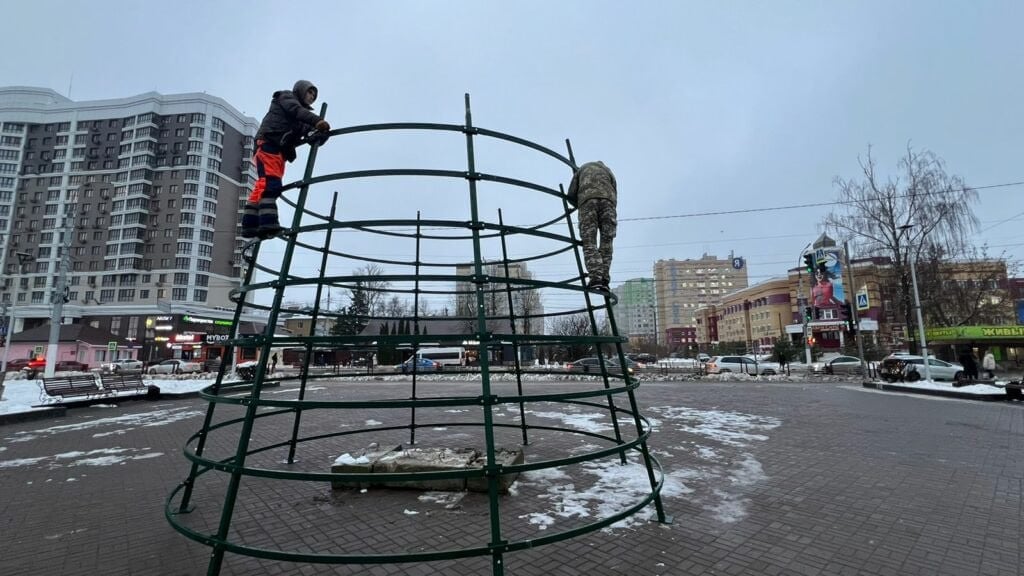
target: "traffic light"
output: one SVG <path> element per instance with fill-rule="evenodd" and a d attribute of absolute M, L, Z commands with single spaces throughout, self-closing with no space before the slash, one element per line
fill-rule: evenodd
<path fill-rule="evenodd" d="M 808 306 L 804 308 L 804 313 L 805 321 L 809 322 L 813 320 L 813 308 L 809 306 Z"/>
<path fill-rule="evenodd" d="M 805 339 L 807 340 L 807 344 L 812 347 L 816 344 L 816 340 L 814 336 L 809 336 Z"/>
<path fill-rule="evenodd" d="M 803 256 L 804 263 L 806 270 L 809 275 L 813 275 L 816 266 L 814 254 L 808 253 Z"/>
<path fill-rule="evenodd" d="M 856 334 L 856 326 L 852 312 L 851 305 L 848 301 L 844 301 L 840 307 L 840 318 L 846 323 L 847 331 L 852 334 Z"/>

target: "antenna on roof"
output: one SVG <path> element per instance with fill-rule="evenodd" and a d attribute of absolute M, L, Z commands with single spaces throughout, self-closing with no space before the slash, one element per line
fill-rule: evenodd
<path fill-rule="evenodd" d="M 71 94 L 73 82 L 73 70 L 72 72 L 69 79 L 69 83 L 67 91 L 67 98 L 71 100 Z"/>

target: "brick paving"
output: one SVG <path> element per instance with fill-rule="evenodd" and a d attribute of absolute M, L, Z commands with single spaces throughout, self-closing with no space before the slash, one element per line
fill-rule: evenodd
<path fill-rule="evenodd" d="M 883 393 L 835 383 L 645 382 L 638 393 L 645 414 L 658 422 L 651 446 L 678 489 L 663 500 L 674 525 L 643 522 L 506 555 L 506 575 L 765 575 L 838 576 L 877 575 L 1005 575 L 1021 573 L 1024 406 Z M 126 402 L 116 407 L 72 408 L 61 418 L 0 425 L 0 573 L 7 575 L 204 575 L 211 550 L 176 533 L 164 519 L 164 501 L 189 470 L 181 447 L 200 426 L 206 406 L 197 398 Z M 415 491 L 330 491 L 329 486 L 258 479 L 243 483 L 231 536 L 252 545 L 324 552 L 421 551 L 476 545 L 488 538 L 487 501 L 469 493 L 453 508 L 418 501 Z M 480 558 L 426 564 L 329 566 L 255 559 L 228 553 L 221 574 L 366 574 L 371 575 L 490 574 L 490 559 Z M 403 443 L 408 432 L 394 431 L 304 443 L 293 469 L 326 471 L 329 458 L 372 441 Z M 502 501 L 510 517 L 505 533 L 507 538 L 537 538 L 549 533 L 520 518 L 552 505 L 538 485 L 521 481 L 519 493 Z M 369 420 L 391 424 L 405 420 L 383 410 L 367 409 L 354 414 L 311 410 L 303 415 L 304 433 L 357 430 Z M 416 431 L 419 444 L 474 443 L 475 429 L 456 426 L 467 414 L 436 410 L 420 412 L 416 420 L 437 425 Z M 224 477 L 211 471 L 195 494 L 196 511 L 179 518 L 204 533 L 216 529 Z M 396 396 L 405 389 L 397 382 L 316 383 L 312 399 Z M 526 451 L 528 461 L 569 451 L 593 439 L 535 430 Z M 266 418 L 257 422 L 253 445 L 281 441 L 292 420 Z M 706 418 L 725 413 L 746 423 L 728 425 L 729 438 L 709 438 Z M 432 394 L 467 394 L 469 383 L 423 382 L 422 389 Z M 284 449 L 273 449 L 252 457 L 250 463 L 283 469 Z M 233 450 L 230 428 L 212 440 L 209 455 L 226 456 Z M 550 531 L 579 525 L 581 518 L 556 516 Z M 519 432 L 515 428 L 498 431 L 499 443 L 516 443 Z M 574 383 L 529 383 L 530 391 L 554 387 L 573 389 Z M 570 480 L 582 489 L 591 477 L 573 467 Z M 217 409 L 221 420 L 233 411 Z"/>

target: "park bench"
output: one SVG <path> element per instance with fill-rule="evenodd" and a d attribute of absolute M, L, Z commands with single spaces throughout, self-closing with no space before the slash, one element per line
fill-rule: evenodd
<path fill-rule="evenodd" d="M 44 404 L 74 397 L 82 397 L 101 396 L 105 392 L 100 389 L 93 375 L 75 375 L 47 378 L 43 378 L 41 386 L 40 402 Z"/>
<path fill-rule="evenodd" d="M 140 373 L 126 374 L 122 373 L 110 374 L 104 374 L 101 374 L 101 382 L 103 390 L 108 393 L 127 391 L 144 391 L 148 390 L 148 386 L 144 384 Z"/>

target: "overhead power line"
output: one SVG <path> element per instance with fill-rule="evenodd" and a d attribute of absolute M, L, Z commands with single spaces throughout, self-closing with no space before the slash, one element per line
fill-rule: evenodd
<path fill-rule="evenodd" d="M 643 221 L 698 217 L 720 215 L 730 215 L 750 213 L 756 213 L 829 206 L 856 204 L 858 201 L 838 201 L 819 202 L 768 207 L 687 213 L 675 215 L 652 216 L 628 218 L 620 218 L 618 222 L 637 221 Z M 955 191 L 979 190 L 1018 186 L 1024 185 L 1024 181 L 972 187 L 964 187 Z M 922 196 L 948 192 L 950 190 L 934 191 L 915 194 L 907 194 L 894 196 L 898 198 L 907 198 L 913 196 Z"/>

